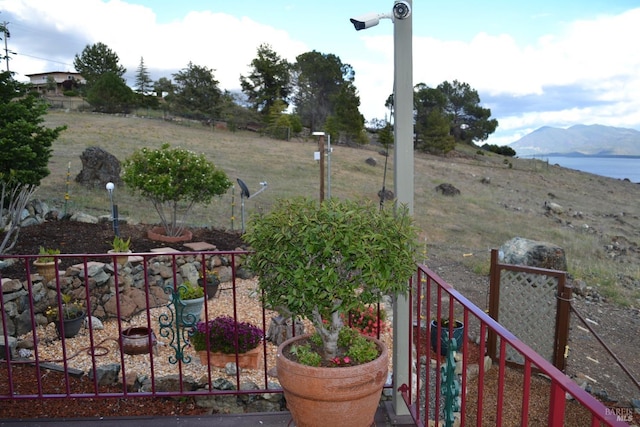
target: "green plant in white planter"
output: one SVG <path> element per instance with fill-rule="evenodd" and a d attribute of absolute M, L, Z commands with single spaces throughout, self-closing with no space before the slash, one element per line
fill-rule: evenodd
<path fill-rule="evenodd" d="M 125 161 L 122 180 L 130 187 L 140 192 L 142 196 L 150 200 L 159 215 L 167 236 L 180 236 L 184 229 L 184 225 L 191 210 L 196 203 L 209 203 L 213 197 L 224 194 L 232 185 L 224 172 L 218 168 L 203 155 L 181 148 L 170 148 L 169 144 L 163 144 L 160 149 L 155 149 L 144 148 L 137 150 Z"/>
<path fill-rule="evenodd" d="M 408 293 L 408 281 L 414 272 L 417 243 L 417 234 L 412 221 L 405 208 L 401 207 L 394 211 L 380 211 L 375 204 L 331 199 L 322 203 L 300 198 L 291 200 L 281 200 L 270 213 L 253 215 L 244 238 L 255 252 L 248 259 L 249 266 L 259 277 L 259 286 L 264 292 L 265 303 L 272 308 L 303 316 L 311 320 L 322 341 L 322 359 L 329 362 L 338 356 L 338 336 L 344 325 L 343 319 L 350 311 L 378 301 L 383 294 Z"/>

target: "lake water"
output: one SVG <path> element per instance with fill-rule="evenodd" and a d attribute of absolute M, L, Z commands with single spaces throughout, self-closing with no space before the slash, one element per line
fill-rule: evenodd
<path fill-rule="evenodd" d="M 640 183 L 640 157 L 578 157 L 556 156 L 536 156 L 537 159 L 548 160 L 549 164 L 553 165 L 557 164 L 563 167 L 582 171 L 613 178 L 622 179 L 626 178 L 635 183 Z"/>

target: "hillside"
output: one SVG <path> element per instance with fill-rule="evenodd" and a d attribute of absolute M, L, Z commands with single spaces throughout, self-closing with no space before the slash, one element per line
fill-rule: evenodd
<path fill-rule="evenodd" d="M 563 154 L 599 156 L 640 156 L 640 134 L 637 130 L 598 125 L 576 125 L 566 129 L 547 127 L 542 127 L 509 145 L 516 151 L 519 156 L 546 155 Z"/>
<path fill-rule="evenodd" d="M 516 236 L 554 243 L 563 247 L 567 255 L 571 284 L 581 283 L 593 289 L 592 297 L 578 296 L 572 303 L 636 377 L 640 377 L 637 350 L 640 346 L 640 335 L 630 333 L 640 327 L 640 185 L 566 169 L 534 160 L 510 159 L 466 147 L 459 148 L 447 158 L 415 153 L 415 217 L 424 244 L 422 260 L 439 275 L 482 309 L 487 309 L 489 251 Z M 37 196 L 66 212 L 84 211 L 96 215 L 108 215 L 110 207 L 106 189 L 83 189 L 72 180 L 81 170 L 80 154 L 90 145 L 100 146 L 123 160 L 136 149 L 144 146 L 158 147 L 165 142 L 203 152 L 234 181 L 240 177 L 254 193 L 262 180 L 268 182 L 268 190 L 245 202 L 246 214 L 269 209 L 279 198 L 300 195 L 318 198 L 319 168 L 312 156 L 318 145 L 314 140 L 277 141 L 251 133 L 216 131 L 188 122 L 179 123 L 133 117 L 121 117 L 92 114 L 53 112 L 45 118 L 50 125 L 66 124 L 68 128 L 56 142 L 50 165 L 51 175 L 43 181 Z M 604 391 L 622 403 L 638 396 L 638 390 L 592 335 L 572 315 L 567 375 L 594 378 L 593 392 Z M 331 160 L 331 193 L 333 197 L 367 198 L 377 202 L 377 193 L 382 186 L 384 158 L 374 147 L 352 148 L 335 145 Z M 241 226 L 240 191 L 236 188 L 207 207 L 200 206 L 188 224 L 238 230 Z M 121 214 L 131 222 L 155 223 L 158 219 L 151 206 L 123 188 L 115 188 L 114 197 Z M 436 192 L 434 187 L 447 182 L 460 190 L 460 196 L 448 197 Z M 386 186 L 393 189 L 393 161 L 391 157 Z M 552 202 L 562 207 L 562 211 L 553 212 L 545 209 L 545 202 Z M 378 160 L 375 167 L 364 162 L 370 157 Z M 65 207 L 65 193 L 70 195 Z"/>
<path fill-rule="evenodd" d="M 415 153 L 415 219 L 422 232 L 427 264 L 434 266 L 461 263 L 476 271 L 488 273 L 489 251 L 516 236 L 555 243 L 566 249 L 570 273 L 602 288 L 605 294 L 639 306 L 640 290 L 640 204 L 640 185 L 566 169 L 534 160 L 505 158 L 489 153 L 481 155 L 469 147 L 461 147 L 448 158 Z M 38 194 L 40 198 L 63 210 L 68 166 L 70 175 L 68 211 L 82 210 L 95 215 L 108 215 L 110 208 L 107 190 L 82 188 L 72 180 L 81 170 L 80 154 L 86 147 L 94 145 L 104 148 L 122 161 L 136 149 L 143 146 L 158 147 L 165 142 L 203 152 L 235 182 L 240 177 L 254 194 L 262 180 L 268 182 L 267 190 L 245 202 L 246 221 L 252 212 L 267 209 L 280 198 L 302 195 L 317 198 L 319 193 L 319 166 L 312 156 L 318 145 L 315 140 L 278 141 L 247 132 L 213 131 L 198 124 L 167 122 L 136 117 L 120 117 L 91 114 L 53 112 L 45 118 L 50 125 L 66 124 L 68 128 L 56 142 L 50 165 L 51 175 L 44 180 Z M 382 188 L 384 157 L 374 147 L 352 148 L 334 146 L 331 162 L 331 193 L 333 197 L 366 198 L 377 202 L 377 192 Z M 234 191 L 216 200 L 209 206 L 199 206 L 188 224 L 241 229 L 240 191 L 236 184 Z M 121 216 L 145 223 L 154 223 L 159 220 L 151 205 L 128 192 L 126 188 L 116 188 L 114 195 Z M 442 196 L 433 189 L 441 183 L 450 183 L 462 193 L 455 197 Z M 564 207 L 563 214 L 550 214 L 544 207 L 545 201 L 552 201 Z M 393 189 L 393 156 L 390 157 L 386 188 Z M 364 162 L 369 156 L 377 160 L 376 167 Z"/>

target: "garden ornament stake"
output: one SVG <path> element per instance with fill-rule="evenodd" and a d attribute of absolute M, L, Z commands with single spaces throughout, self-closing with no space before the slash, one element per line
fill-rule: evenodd
<path fill-rule="evenodd" d="M 174 365 L 180 361 L 184 363 L 191 363 L 191 356 L 185 355 L 184 350 L 189 343 L 188 338 L 188 331 L 195 326 L 198 319 L 192 314 L 183 314 L 183 310 L 186 305 L 182 300 L 180 294 L 180 289 L 186 290 L 186 286 L 180 285 L 175 289 L 171 286 L 165 286 L 164 292 L 171 295 L 170 301 L 168 305 L 169 309 L 169 313 L 164 313 L 159 316 L 160 336 L 164 338 L 170 338 L 169 346 L 175 350 L 175 356 L 169 356 L 169 362 Z"/>

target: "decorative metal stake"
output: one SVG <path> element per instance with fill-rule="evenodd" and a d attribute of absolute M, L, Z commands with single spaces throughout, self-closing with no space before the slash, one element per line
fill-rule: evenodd
<path fill-rule="evenodd" d="M 448 344 L 448 350 L 444 366 L 441 367 L 442 374 L 441 377 L 442 393 L 445 397 L 444 414 L 445 427 L 452 427 L 454 424 L 456 412 L 460 412 L 460 403 L 459 398 L 461 389 L 460 384 L 455 373 L 455 368 L 456 364 L 454 354 L 454 348 L 458 347 L 455 338 L 450 338 Z"/>
<path fill-rule="evenodd" d="M 196 326 L 196 317 L 192 314 L 183 314 L 183 310 L 186 305 L 180 297 L 180 288 L 186 290 L 185 285 L 180 285 L 176 290 L 171 286 L 165 286 L 164 292 L 171 295 L 170 301 L 167 305 L 169 308 L 169 314 L 164 313 L 159 316 L 160 336 L 171 339 L 169 346 L 175 350 L 175 356 L 169 356 L 169 362 L 174 365 L 180 361 L 184 363 L 190 363 L 192 358 L 184 353 L 184 348 L 189 345 L 189 331 Z"/>

